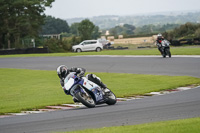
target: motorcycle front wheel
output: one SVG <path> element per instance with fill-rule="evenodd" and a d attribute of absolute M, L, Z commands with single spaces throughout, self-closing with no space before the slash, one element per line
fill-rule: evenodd
<path fill-rule="evenodd" d="M 91 95 L 86 92 L 87 93 L 77 92 L 75 95 L 75 96 L 78 100 L 79 101 L 84 105 L 88 107 L 89 108 L 94 108 L 95 106 L 95 102 L 91 96 Z"/>
<path fill-rule="evenodd" d="M 170 49 L 166 49 L 166 52 L 169 57 L 170 58 L 171 58 L 171 54 Z"/>
<path fill-rule="evenodd" d="M 108 101 L 107 99 L 106 104 L 110 105 L 114 105 L 117 101 L 115 94 L 111 91 L 110 92 L 106 94 Z"/>
<path fill-rule="evenodd" d="M 164 51 L 162 55 L 164 59 L 165 57 L 166 59 L 166 55 Z"/>
<path fill-rule="evenodd" d="M 163 56 L 164 59 L 166 57 L 166 53 L 165 49 L 162 49 L 161 51 L 161 55 Z"/>

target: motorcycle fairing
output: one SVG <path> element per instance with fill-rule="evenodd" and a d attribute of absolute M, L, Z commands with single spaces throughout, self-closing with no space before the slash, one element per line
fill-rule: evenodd
<path fill-rule="evenodd" d="M 65 79 L 65 83 L 64 86 L 67 91 L 74 85 L 74 79 L 73 78 L 69 78 L 69 81 L 66 77 Z"/>
<path fill-rule="evenodd" d="M 165 47 L 169 47 L 170 43 L 169 41 L 165 40 L 164 39 L 161 43 L 162 46 Z"/>
<path fill-rule="evenodd" d="M 101 90 L 97 87 L 95 88 L 94 88 L 91 90 L 92 92 L 95 96 L 96 102 L 97 104 L 103 102 L 104 102 L 104 96 L 102 92 L 102 90 Z"/>
<path fill-rule="evenodd" d="M 83 87 L 89 90 L 93 93 L 95 97 L 96 103 L 100 103 L 100 102 L 104 101 L 103 93 L 100 87 L 96 84 L 87 79 L 88 78 L 83 77 L 82 80 L 83 78 Z"/>
<path fill-rule="evenodd" d="M 104 102 L 104 97 L 103 93 L 101 89 L 98 85 L 93 82 L 92 82 L 85 77 L 82 77 L 81 80 L 76 80 L 78 79 L 76 75 L 73 74 L 75 73 L 71 73 L 65 78 L 64 83 L 65 83 L 64 86 L 67 91 L 70 91 L 70 93 L 72 96 L 76 93 L 80 91 L 83 93 L 85 93 L 85 92 L 84 88 L 85 89 L 89 90 L 93 95 L 97 104 L 103 102 Z"/>
<path fill-rule="evenodd" d="M 68 92 L 70 89 L 70 94 L 74 95 L 74 91 L 77 87 L 77 83 L 80 84 L 82 84 L 83 81 L 81 80 L 82 81 L 78 80 L 76 79 L 78 79 L 76 75 L 75 76 L 75 72 L 72 72 L 69 74 L 68 75 L 64 80 L 64 87 Z"/>

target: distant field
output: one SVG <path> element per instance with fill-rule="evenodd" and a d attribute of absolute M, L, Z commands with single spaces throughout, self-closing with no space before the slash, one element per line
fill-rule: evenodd
<path fill-rule="evenodd" d="M 117 44 L 153 44 L 155 41 L 155 37 L 153 36 L 151 37 L 142 37 L 128 38 L 118 39 L 114 39 L 114 43 Z"/>

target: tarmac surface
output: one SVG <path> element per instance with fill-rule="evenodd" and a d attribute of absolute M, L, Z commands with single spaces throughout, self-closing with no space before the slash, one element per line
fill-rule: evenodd
<path fill-rule="evenodd" d="M 29 57 L 7 58 L 0 58 L 0 68 L 17 68 L 26 69 L 49 70 L 56 70 L 57 67 L 62 64 L 66 65 L 69 67 L 81 67 L 85 68 L 87 72 L 105 72 L 124 73 L 147 74 L 170 75 L 184 75 L 196 77 L 200 77 L 200 56 L 172 56 L 172 58 L 163 58 L 160 56 L 75 56 L 71 57 Z"/>
<path fill-rule="evenodd" d="M 170 93 L 171 94 L 153 96 L 134 100 L 119 102 L 113 106 L 109 106 L 104 104 L 91 109 L 84 107 L 73 109 L 66 109 L 62 110 L 36 114 L 31 114 L 23 116 L 16 116 L 0 119 L 0 133 L 9 133 L 13 132 L 18 133 L 39 133 L 57 131 L 64 131 L 79 130 L 89 128 L 105 127 L 127 125 L 131 125 L 151 122 L 171 120 L 182 119 L 187 118 L 200 117 L 200 86 L 193 89 Z M 195 57 L 177 56 L 163 59 L 162 57 L 156 56 L 143 57 L 141 56 L 125 56 L 121 57 L 117 56 L 85 56 L 81 57 L 34 57 L 12 58 L 0 58 L 0 68 L 22 68 L 27 69 L 50 70 L 56 70 L 57 65 L 64 64 L 70 67 L 74 66 L 83 67 L 89 72 L 107 72 L 130 73 L 155 74 L 162 75 L 185 75 L 197 77 L 200 77 L 200 57 L 196 56 Z"/>

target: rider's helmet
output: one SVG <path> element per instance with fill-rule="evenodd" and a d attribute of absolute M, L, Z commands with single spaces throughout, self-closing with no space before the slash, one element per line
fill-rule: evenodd
<path fill-rule="evenodd" d="M 158 38 L 162 38 L 162 34 L 160 32 L 157 36 Z"/>
<path fill-rule="evenodd" d="M 67 66 L 64 65 L 60 65 L 57 69 L 57 73 L 60 79 L 62 79 L 66 77 L 68 73 L 68 71 Z"/>
<path fill-rule="evenodd" d="M 161 42 L 159 42 L 160 44 L 163 39 L 164 41 L 164 38 L 160 32 L 157 36 L 157 40 Z"/>

